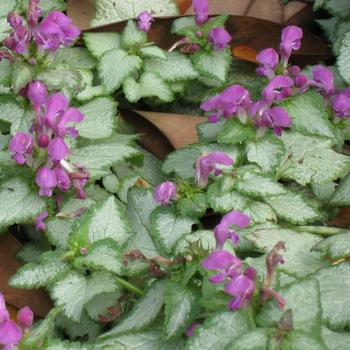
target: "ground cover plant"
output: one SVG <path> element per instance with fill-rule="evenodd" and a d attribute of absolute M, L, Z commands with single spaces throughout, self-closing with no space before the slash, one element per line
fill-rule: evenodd
<path fill-rule="evenodd" d="M 0 349 L 33 349 L 98 349 L 202 349 L 251 350 L 350 349 L 350 301 L 348 288 L 350 279 L 350 230 L 329 225 L 342 207 L 350 206 L 350 159 L 344 150 L 349 139 L 350 88 L 334 79 L 332 70 L 321 63 L 304 69 L 292 63 L 292 54 L 302 46 L 303 30 L 295 25 L 282 29 L 279 49 L 265 48 L 256 55 L 257 67 L 233 60 L 230 49 L 231 36 L 225 25 L 227 16 L 209 17 L 207 0 L 193 0 L 195 16 L 175 18 L 171 29 L 180 39 L 170 43 L 168 52 L 147 39 L 155 18 L 147 10 L 127 21 L 122 32 L 81 32 L 63 12 L 62 1 L 7 1 L 0 5 L 2 41 L 0 52 L 0 233 L 13 233 L 25 243 L 16 256 L 24 264 L 9 280 L 10 286 L 23 289 L 46 288 L 54 304 L 47 316 L 33 323 L 34 314 L 29 307 L 20 308 L 15 322 L 0 292 Z M 137 143 L 138 136 L 119 114 L 118 105 L 135 108 L 141 105 L 153 110 L 189 110 L 208 116 L 208 121 L 198 126 L 199 143 L 172 152 L 163 163 Z"/>

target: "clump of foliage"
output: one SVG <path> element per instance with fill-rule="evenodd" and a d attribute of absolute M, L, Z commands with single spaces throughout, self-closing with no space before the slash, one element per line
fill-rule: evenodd
<path fill-rule="evenodd" d="M 0 321 L 0 344 L 6 348 L 33 349 L 219 349 L 236 350 L 267 349 L 348 349 L 350 316 L 347 280 L 350 275 L 350 231 L 328 226 L 341 207 L 350 205 L 349 183 L 350 158 L 341 151 L 349 138 L 350 92 L 335 85 L 332 71 L 323 65 L 312 67 L 310 77 L 290 61 L 292 53 L 300 48 L 303 31 L 290 25 L 283 30 L 279 52 L 272 48 L 263 49 L 257 56 L 257 77 L 243 83 L 228 84 L 234 66 L 229 49 L 230 35 L 224 27 L 226 16 L 208 18 L 208 3 L 203 0 L 193 1 L 196 16 L 174 20 L 172 31 L 182 37 L 167 52 L 147 40 L 154 19 L 148 11 L 127 22 L 122 33 L 83 33 L 84 47 L 71 47 L 81 32 L 66 15 L 56 9 L 48 14 L 41 11 L 38 0 L 30 0 L 27 11 L 13 3 L 7 18 L 10 27 L 0 51 L 1 88 L 0 105 L 0 231 L 12 233 L 16 227 L 29 242 L 17 254 L 23 265 L 9 282 L 12 287 L 28 289 L 46 288 L 55 304 L 46 318 L 23 328 L 23 333 L 9 340 L 1 332 L 1 326 L 11 324 L 4 304 Z M 195 84 L 210 97 L 202 99 L 201 108 L 209 120 L 198 127 L 199 142 L 170 154 L 162 164 L 152 155 L 135 143 L 137 136 L 128 133 L 117 112 L 117 101 L 144 102 L 152 106 L 187 101 Z"/>

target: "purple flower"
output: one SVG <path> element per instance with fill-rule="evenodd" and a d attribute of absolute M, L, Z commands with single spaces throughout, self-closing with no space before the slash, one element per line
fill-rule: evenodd
<path fill-rule="evenodd" d="M 57 181 L 57 186 L 62 192 L 66 192 L 70 189 L 71 183 L 70 177 L 69 176 L 65 170 L 59 167 L 55 167 L 54 170 L 56 175 Z"/>
<path fill-rule="evenodd" d="M 196 181 L 199 186 L 203 187 L 207 185 L 208 181 L 209 174 L 214 172 L 215 175 L 220 175 L 221 171 L 218 169 L 218 165 L 230 166 L 233 164 L 233 160 L 224 152 L 216 151 L 218 152 L 213 152 L 203 156 L 199 157 L 196 164 Z"/>
<path fill-rule="evenodd" d="M 43 212 L 37 216 L 35 220 L 36 224 L 36 229 L 37 231 L 41 230 L 45 230 L 46 229 L 46 225 L 44 221 L 48 216 L 48 212 L 46 211 Z"/>
<path fill-rule="evenodd" d="M 2 293 L 0 291 L 0 324 L 9 319 L 9 313 L 6 307 L 5 299 Z"/>
<path fill-rule="evenodd" d="M 38 143 L 39 147 L 43 148 L 47 148 L 50 142 L 50 138 L 49 138 L 48 134 L 44 133 L 40 134 L 39 133 L 38 139 Z"/>
<path fill-rule="evenodd" d="M 203 260 L 201 264 L 204 269 L 209 270 L 216 270 L 218 273 L 214 275 L 209 278 L 210 282 L 215 284 L 223 282 L 227 278 L 235 276 L 242 272 L 242 263 L 240 259 L 230 253 L 226 251 L 215 251 L 208 256 L 208 257 Z"/>
<path fill-rule="evenodd" d="M 208 0 L 192 0 L 192 3 L 193 7 L 196 17 L 196 21 L 197 25 L 203 25 L 208 19 L 208 11 L 209 13 L 208 4 Z"/>
<path fill-rule="evenodd" d="M 11 27 L 15 29 L 23 25 L 23 21 L 22 17 L 15 12 L 8 13 L 7 20 Z"/>
<path fill-rule="evenodd" d="M 154 193 L 154 200 L 159 203 L 163 205 L 167 205 L 171 202 L 170 201 L 176 198 L 176 186 L 173 182 L 169 181 L 165 181 L 156 187 Z"/>
<path fill-rule="evenodd" d="M 40 49 L 46 49 L 52 51 L 56 51 L 60 47 L 66 47 L 73 43 L 80 35 L 80 29 L 72 24 L 72 20 L 61 12 L 59 11 L 53 11 L 45 18 L 40 23 L 35 31 L 35 40 Z"/>
<path fill-rule="evenodd" d="M 350 93 L 342 92 L 334 97 L 332 101 L 332 106 L 337 116 L 341 118 L 348 117 L 350 117 Z"/>
<path fill-rule="evenodd" d="M 69 149 L 65 142 L 63 138 L 59 137 L 54 137 L 50 142 L 48 146 L 48 155 L 52 161 L 60 161 L 61 159 L 65 159 L 69 154 Z"/>
<path fill-rule="evenodd" d="M 187 328 L 186 333 L 187 336 L 190 337 L 194 336 L 194 332 L 197 327 L 201 325 L 195 322 L 193 323 Z"/>
<path fill-rule="evenodd" d="M 39 81 L 34 81 L 29 84 L 27 91 L 27 96 L 31 103 L 34 110 L 38 112 L 41 108 L 43 106 L 46 104 L 47 96 L 47 90 L 46 86 L 43 82 Z"/>
<path fill-rule="evenodd" d="M 277 67 L 279 60 L 279 56 L 277 52 L 272 48 L 268 48 L 259 52 L 257 56 L 256 57 L 257 61 L 259 62 L 261 66 L 260 66 L 256 69 L 256 73 L 259 75 L 265 76 L 269 78 L 270 79 L 274 76 L 276 67 Z"/>
<path fill-rule="evenodd" d="M 317 65 L 313 67 L 312 71 L 313 81 L 310 82 L 310 86 L 312 86 L 316 87 L 318 91 L 322 92 L 325 97 L 329 97 L 333 94 L 334 90 L 334 79 L 333 74 L 331 70 L 321 65 Z"/>
<path fill-rule="evenodd" d="M 271 79 L 267 86 L 264 89 L 262 93 L 263 97 L 267 102 L 272 103 L 274 99 L 278 100 L 281 100 L 292 95 L 292 88 L 294 83 L 292 79 L 291 78 L 286 76 L 279 75 Z"/>
<path fill-rule="evenodd" d="M 286 68 L 289 59 L 293 50 L 298 50 L 301 46 L 301 40 L 303 36 L 303 32 L 301 28 L 294 26 L 290 25 L 283 29 L 280 47 L 280 51 L 282 59 L 283 64 Z"/>
<path fill-rule="evenodd" d="M 143 11 L 137 16 L 138 24 L 138 28 L 143 31 L 147 33 L 148 33 L 154 20 L 150 12 L 148 11 Z"/>
<path fill-rule="evenodd" d="M 36 175 L 36 183 L 40 188 L 39 195 L 41 196 L 45 196 L 49 197 L 52 196 L 53 189 L 56 187 L 57 183 L 57 179 L 54 171 L 45 167 L 41 167 L 38 171 Z"/>
<path fill-rule="evenodd" d="M 223 28 L 217 27 L 219 28 L 214 28 L 209 31 L 208 38 L 209 42 L 213 44 L 214 46 L 214 50 L 217 51 L 222 50 L 229 47 L 228 43 L 232 40 L 232 38 L 230 34 Z"/>
<path fill-rule="evenodd" d="M 40 0 L 29 0 L 28 8 L 27 13 L 27 19 L 29 27 L 32 31 L 36 28 L 38 23 L 39 19 L 42 15 L 41 9 L 39 8 L 39 4 Z"/>
<path fill-rule="evenodd" d="M 242 308 L 246 306 L 250 302 L 255 290 L 255 280 L 253 280 L 244 274 L 240 274 L 233 277 L 231 279 L 224 287 L 225 292 L 233 296 L 234 297 L 229 304 L 229 308 L 232 310 L 237 310 Z M 251 271 L 248 272 L 251 274 Z"/>
<path fill-rule="evenodd" d="M 27 28 L 22 25 L 16 27 L 13 32 L 9 37 L 5 38 L 3 42 L 6 47 L 10 50 L 18 54 L 25 54 L 29 51 L 28 50 L 30 39 L 30 34 Z"/>
<path fill-rule="evenodd" d="M 27 306 L 20 309 L 17 315 L 17 322 L 20 327 L 25 330 L 30 328 L 31 327 L 33 323 L 34 315 L 32 311 L 29 307 L 28 308 Z"/>
<path fill-rule="evenodd" d="M 26 162 L 25 155 L 30 154 L 32 154 L 34 142 L 33 137 L 23 132 L 17 132 L 13 138 L 11 140 L 9 146 L 9 150 L 11 154 L 11 158 L 16 161 L 17 164 L 23 164 Z"/>
<path fill-rule="evenodd" d="M 214 230 L 214 234 L 216 239 L 216 250 L 221 250 L 228 239 L 231 239 L 233 244 L 237 244 L 239 240 L 238 234 L 230 228 L 233 226 L 240 228 L 244 228 L 250 225 L 250 218 L 245 214 L 241 212 L 237 211 L 232 211 L 225 215 L 222 219 L 220 223 L 216 226 Z"/>
<path fill-rule="evenodd" d="M 281 136 L 282 132 L 282 128 L 287 128 L 291 126 L 292 122 L 292 121 L 288 114 L 283 108 L 279 107 L 273 107 L 264 111 L 260 120 L 257 124 L 261 127 L 268 127 L 273 128 L 274 133 L 278 136 Z"/>

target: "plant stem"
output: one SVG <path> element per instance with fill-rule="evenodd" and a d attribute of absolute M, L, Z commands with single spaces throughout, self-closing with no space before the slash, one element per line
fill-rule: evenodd
<path fill-rule="evenodd" d="M 347 232 L 347 230 L 340 228 L 335 227 L 319 226 L 292 226 L 291 229 L 298 232 L 307 232 L 320 235 L 326 237 L 335 235 Z"/>
<path fill-rule="evenodd" d="M 134 285 L 122 278 L 118 277 L 116 277 L 117 281 L 118 284 L 131 292 L 140 296 L 143 296 L 144 292 L 140 289 Z"/>

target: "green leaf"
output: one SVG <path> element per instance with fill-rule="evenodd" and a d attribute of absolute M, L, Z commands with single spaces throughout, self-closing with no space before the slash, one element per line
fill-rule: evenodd
<path fill-rule="evenodd" d="M 66 48 L 58 50 L 54 59 L 53 64 L 67 64 L 73 68 L 80 69 L 94 69 L 97 63 L 94 57 L 93 58 L 86 48 L 76 47 L 69 47 L 71 48 Z"/>
<path fill-rule="evenodd" d="M 318 253 L 309 250 L 322 239 L 318 236 L 307 233 L 298 233 L 294 231 L 285 229 L 272 228 L 270 229 L 259 229 L 245 237 L 254 242 L 257 248 L 261 249 L 267 253 L 271 251 L 274 246 L 280 241 L 284 241 L 286 245 L 287 250 L 282 253 L 285 263 L 278 265 L 277 270 L 299 278 L 307 276 L 324 267 L 328 266 L 328 263 L 323 261 Z"/>
<path fill-rule="evenodd" d="M 54 282 L 68 271 L 69 271 L 69 267 L 68 263 L 64 261 L 57 254 L 50 252 L 42 256 L 39 263 L 29 263 L 20 268 L 17 271 L 15 275 L 11 277 L 9 283 L 13 288 L 36 289 L 42 287 L 46 287 Z"/>
<path fill-rule="evenodd" d="M 187 340 L 185 348 L 187 350 L 204 350 L 208 349 L 223 350 L 225 346 L 241 335 L 248 332 L 254 328 L 254 323 L 247 311 L 248 310 L 240 310 L 235 312 L 227 311 L 223 312 L 219 312 L 207 318 L 203 325 L 199 326 L 195 335 Z"/>
<path fill-rule="evenodd" d="M 315 221 L 321 218 L 322 216 L 312 204 L 307 200 L 300 194 L 289 191 L 285 194 L 265 198 L 265 202 L 272 207 L 275 212 L 277 216 L 288 221 L 292 223 L 299 224 L 304 224 Z"/>
<path fill-rule="evenodd" d="M 348 332 L 334 332 L 329 329 L 328 328 L 323 326 L 322 329 L 322 338 L 324 342 L 329 349 L 330 350 L 348 350 L 350 347 L 350 333 Z"/>
<path fill-rule="evenodd" d="M 203 193 L 197 193 L 189 198 L 180 198 L 177 203 L 177 208 L 181 210 L 180 211 L 182 216 L 195 217 L 202 217 L 205 213 L 207 209 L 207 202 L 206 195 Z"/>
<path fill-rule="evenodd" d="M 5 182 L 0 185 L 0 229 L 13 224 L 21 224 L 34 222 L 35 217 L 46 209 L 46 204 L 45 200 L 32 190 L 22 178 L 16 177 Z"/>
<path fill-rule="evenodd" d="M 107 272 L 95 272 L 90 277 L 86 277 L 75 272 L 71 272 L 58 282 L 56 282 L 51 291 L 51 295 L 57 305 L 62 307 L 65 315 L 72 320 L 76 322 L 80 320 L 85 304 L 91 300 L 92 298 L 101 293 L 113 292 L 117 289 L 114 276 Z"/>
<path fill-rule="evenodd" d="M 275 213 L 273 209 L 267 204 L 262 202 L 250 200 L 247 200 L 246 204 L 245 205 L 242 210 L 242 212 L 243 212 L 249 216 L 254 223 L 259 224 L 265 223 L 270 221 L 275 222 L 277 222 L 277 218 Z"/>
<path fill-rule="evenodd" d="M 84 120 L 76 126 L 79 132 L 79 136 L 90 139 L 96 139 L 107 138 L 112 136 L 116 127 L 116 123 L 117 105 L 113 98 L 106 97 L 99 97 L 79 107 L 79 109 L 85 116 Z"/>
<path fill-rule="evenodd" d="M 117 194 L 120 184 L 120 182 L 117 176 L 112 173 L 109 174 L 102 178 L 103 187 L 110 193 Z"/>
<path fill-rule="evenodd" d="M 232 342 L 225 347 L 225 350 L 264 350 L 268 349 L 267 346 L 269 335 L 269 330 L 264 328 L 258 328 L 248 333 L 243 334 L 237 338 Z"/>
<path fill-rule="evenodd" d="M 97 26 L 114 22 L 116 22 L 131 18 L 135 18 L 138 14 L 145 10 L 147 10 L 155 16 L 174 16 L 179 14 L 178 9 L 175 2 L 171 0 L 129 0 L 120 2 L 116 8 L 114 0 L 97 0 L 95 4 L 96 9 L 96 13 L 95 17 L 92 22 L 92 26 Z"/>
<path fill-rule="evenodd" d="M 84 33 L 83 38 L 86 46 L 92 55 L 97 58 L 101 58 L 104 53 L 111 50 L 116 49 L 121 49 L 121 34 L 117 33 L 107 32 L 105 33 Z"/>
<path fill-rule="evenodd" d="M 127 78 L 123 85 L 123 90 L 126 97 L 129 101 L 134 103 L 138 101 L 142 98 L 151 97 L 155 97 L 164 102 L 171 102 L 174 98 L 173 93 L 169 85 L 161 78 L 157 75 L 150 72 L 146 72 L 141 75 L 139 82 L 132 78 Z"/>
<path fill-rule="evenodd" d="M 106 92 L 105 87 L 101 85 L 95 86 L 93 86 L 87 85 L 84 90 L 79 93 L 76 97 L 77 100 L 83 102 L 88 101 L 96 97 L 99 97 L 106 94 Z"/>
<path fill-rule="evenodd" d="M 322 184 L 331 182 L 336 179 L 344 177 L 350 171 L 350 161 L 349 157 L 338 153 L 332 150 L 332 146 L 330 141 L 313 137 L 304 136 L 298 133 L 283 133 L 282 140 L 285 145 L 287 151 L 281 163 L 279 170 L 279 177 L 294 180 L 304 186 L 309 183 L 316 184 Z"/>
<path fill-rule="evenodd" d="M 350 257 L 350 231 L 346 231 L 346 232 L 336 235 L 327 238 L 321 241 L 312 248 L 312 250 L 320 253 L 322 257 L 334 260 L 336 260 L 347 257 Z"/>
<path fill-rule="evenodd" d="M 321 299 L 322 308 L 323 312 L 322 317 L 324 322 L 333 330 L 341 330 L 349 327 L 350 323 L 350 301 L 348 295 L 350 280 L 350 267 L 347 263 L 323 269 L 317 272 L 314 276 L 320 283 Z"/>
<path fill-rule="evenodd" d="M 307 91 L 309 92 L 294 96 L 282 102 L 281 105 L 288 113 L 292 120 L 291 130 L 299 132 L 308 135 L 315 135 L 327 137 L 333 140 L 336 138 L 336 132 L 334 126 L 330 120 L 330 116 L 327 112 L 324 106 L 324 101 L 322 96 L 314 90 Z"/>
<path fill-rule="evenodd" d="M 328 350 L 328 349 L 323 342 L 319 335 L 314 333 L 308 333 L 301 331 L 292 331 L 288 336 L 287 340 L 284 341 L 282 350 L 298 350 L 302 349 L 313 350 Z"/>
<path fill-rule="evenodd" d="M 12 89 L 15 94 L 19 94 L 20 90 L 25 87 L 28 83 L 34 79 L 34 74 L 35 74 L 33 66 L 31 66 L 27 64 L 21 63 L 17 63 L 19 64 L 14 65 L 12 69 L 12 85 Z M 38 79 L 41 79 L 39 73 Z"/>
<path fill-rule="evenodd" d="M 196 27 L 195 17 L 193 16 L 188 16 L 184 17 L 180 17 L 175 19 L 172 23 L 171 29 L 171 33 L 176 34 L 180 34 L 181 30 L 187 28 L 192 28 Z"/>
<path fill-rule="evenodd" d="M 66 4 L 65 0 L 45 0 L 40 3 L 40 8 L 44 17 L 46 17 L 49 13 L 53 11 L 53 10 L 64 11 L 66 10 Z M 21 9 L 24 14 L 28 8 L 28 4 L 29 0 L 16 0 L 18 1 L 20 5 L 20 9 Z"/>
<path fill-rule="evenodd" d="M 0 17 L 7 16 L 9 12 L 13 11 L 15 7 L 17 4 L 17 0 L 2 0 L 2 1 L 0 5 Z"/>
<path fill-rule="evenodd" d="M 140 49 L 142 56 L 150 58 L 155 58 L 166 59 L 167 57 L 164 50 L 156 46 L 148 46 Z"/>
<path fill-rule="evenodd" d="M 293 317 L 293 328 L 296 330 L 301 330 L 309 332 L 319 333 L 321 328 L 321 316 L 322 312 L 320 298 L 319 283 L 314 279 L 310 279 L 294 283 L 278 291 L 285 300 L 286 304 L 284 310 L 291 310 Z M 257 325 L 263 327 L 271 327 L 275 326 L 282 316 L 284 311 L 280 310 L 275 300 L 269 300 L 263 307 L 256 319 Z"/>
<path fill-rule="evenodd" d="M 196 70 L 197 70 L 201 77 L 212 79 L 220 83 L 224 83 L 227 79 L 229 69 L 232 58 L 229 49 L 224 50 L 216 51 L 205 52 L 207 51 L 199 51 L 193 54 L 192 59 L 193 64 Z"/>
<path fill-rule="evenodd" d="M 66 340 L 64 341 L 59 339 L 55 339 L 51 338 L 41 349 L 42 350 L 91 350 L 91 348 L 87 345 L 83 344 L 80 342 L 71 342 Z"/>
<path fill-rule="evenodd" d="M 169 284 L 165 298 L 165 319 L 163 331 L 166 339 L 171 339 L 176 337 L 180 335 L 190 324 L 193 318 L 195 298 L 194 294 L 191 290 L 180 285 Z"/>
<path fill-rule="evenodd" d="M 349 17 L 350 9 L 350 3 L 346 0 L 328 0 L 324 2 L 324 8 L 329 11 L 332 15 L 337 16 L 335 17 L 347 18 Z"/>
<path fill-rule="evenodd" d="M 138 155 L 138 151 L 127 144 L 131 141 L 122 135 L 118 135 L 118 137 L 113 137 L 109 139 L 102 140 L 99 142 L 71 150 L 70 161 L 73 163 L 81 163 L 87 168 L 90 173 L 92 178 L 97 179 L 107 175 L 101 171 L 110 169 L 110 167 L 127 158 Z"/>
<path fill-rule="evenodd" d="M 336 189 L 332 198 L 331 199 L 330 204 L 333 206 L 346 206 L 350 205 L 350 174 L 348 174 L 339 184 L 336 188 Z"/>
<path fill-rule="evenodd" d="M 281 140 L 274 136 L 268 135 L 261 139 L 254 141 L 248 141 L 246 145 L 246 150 L 247 158 L 250 162 L 258 164 L 261 168 L 264 173 L 272 172 L 279 165 L 285 150 L 284 146 Z"/>
<path fill-rule="evenodd" d="M 80 257 L 73 262 L 79 266 L 84 266 L 90 269 L 97 270 L 105 270 L 117 274 L 121 274 L 123 266 L 123 255 L 120 246 L 117 242 L 110 238 L 106 238 L 95 242 L 88 248 L 88 255 Z"/>
<path fill-rule="evenodd" d="M 179 215 L 170 207 L 160 206 L 153 211 L 151 217 L 151 228 L 152 236 L 158 248 L 161 253 L 167 255 L 171 255 L 172 250 L 178 240 L 185 235 L 191 233 L 192 225 L 196 223 L 192 218 L 186 217 Z"/>
<path fill-rule="evenodd" d="M 28 133 L 32 125 L 35 115 L 33 111 L 29 110 L 25 111 L 24 112 L 24 113 L 19 116 L 12 122 L 11 129 L 11 135 L 15 135 L 18 131 L 22 131 Z"/>
<path fill-rule="evenodd" d="M 226 121 L 222 120 L 215 123 L 206 122 L 201 124 L 197 125 L 197 130 L 200 142 L 203 143 L 207 143 L 215 141 L 220 132 L 221 132 L 226 124 Z"/>
<path fill-rule="evenodd" d="M 114 49 L 105 53 L 101 58 L 98 64 L 98 68 L 99 76 L 103 84 L 110 93 L 120 88 L 121 86 L 127 78 L 141 69 L 142 65 L 142 61 L 140 57 L 133 55 L 129 55 L 126 51 L 119 49 Z"/>
<path fill-rule="evenodd" d="M 121 40 L 121 44 L 123 48 L 123 49 L 128 50 L 131 48 L 138 47 L 142 46 L 143 44 L 147 43 L 147 35 L 144 31 L 139 29 L 135 22 L 132 20 L 128 20 L 126 25 L 122 33 Z"/>
<path fill-rule="evenodd" d="M 153 322 L 161 310 L 164 304 L 165 283 L 162 281 L 153 284 L 150 288 L 144 295 L 144 296 L 135 303 L 132 309 L 127 316 L 123 319 L 114 327 L 109 331 L 103 334 L 100 338 L 109 338 L 114 337 L 120 334 L 137 331 L 141 330 L 145 328 Z"/>
<path fill-rule="evenodd" d="M 9 95 L 1 95 L 0 98 L 0 120 L 10 123 L 18 123 L 18 119 L 22 119 L 25 112 L 17 101 L 16 99 Z"/>
<path fill-rule="evenodd" d="M 139 249 L 143 254 L 149 258 L 152 258 L 159 255 L 159 253 L 151 237 L 151 214 L 158 204 L 153 199 L 153 194 L 151 190 L 146 190 L 142 188 L 134 187 L 129 190 L 127 197 L 127 209 L 126 214 L 130 222 L 133 235 L 129 241 L 128 250 L 132 250 Z"/>
<path fill-rule="evenodd" d="M 20 260 L 23 263 L 27 263 L 32 262 L 39 263 L 40 259 L 40 257 L 45 251 L 44 247 L 39 243 L 35 242 L 33 243 L 28 243 L 24 245 L 23 246 L 16 254 L 16 259 Z"/>
<path fill-rule="evenodd" d="M 165 52 L 166 58 L 168 59 L 154 58 L 149 58 L 144 61 L 144 71 L 154 73 L 158 75 L 164 80 L 170 82 L 178 82 L 178 81 L 194 79 L 198 76 L 192 65 L 191 61 L 186 55 L 176 52 Z"/>
<path fill-rule="evenodd" d="M 256 135 L 256 130 L 250 126 L 242 124 L 238 119 L 230 119 L 225 123 L 224 128 L 218 135 L 218 142 L 226 144 L 233 144 L 242 143 L 246 141 L 254 139 Z"/>
<path fill-rule="evenodd" d="M 341 45 L 339 50 L 339 54 L 337 60 L 337 65 L 339 72 L 341 76 L 347 84 L 350 84 L 350 61 L 349 57 L 350 47 L 350 31 L 348 31 L 345 35 L 343 41 L 342 39 Z"/>

